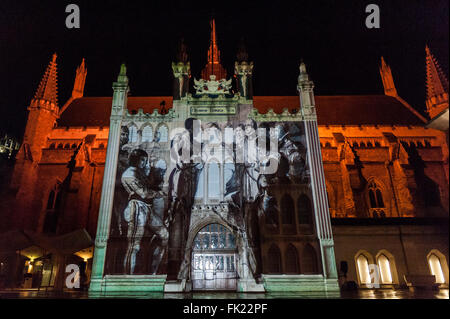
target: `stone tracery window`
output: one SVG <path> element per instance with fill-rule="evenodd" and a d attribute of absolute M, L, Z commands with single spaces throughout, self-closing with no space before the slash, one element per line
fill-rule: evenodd
<path fill-rule="evenodd" d="M 368 191 L 370 210 L 371 216 L 376 218 L 381 217 L 386 217 L 385 210 L 385 206 L 381 189 L 378 184 L 374 181 L 370 181 L 368 187 Z"/>

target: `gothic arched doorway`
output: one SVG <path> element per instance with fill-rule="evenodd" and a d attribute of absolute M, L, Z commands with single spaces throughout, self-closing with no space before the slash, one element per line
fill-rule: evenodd
<path fill-rule="evenodd" d="M 237 276 L 237 256 L 236 241 L 235 237 L 229 229 L 222 225 L 218 224 L 209 224 L 201 229 L 196 235 L 193 244 L 191 264 L 191 270 L 193 290 L 236 290 Z"/>

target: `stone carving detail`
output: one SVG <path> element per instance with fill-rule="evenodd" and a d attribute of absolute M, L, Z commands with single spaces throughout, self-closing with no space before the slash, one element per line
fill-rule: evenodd
<path fill-rule="evenodd" d="M 194 87 L 196 90 L 196 94 L 200 95 L 204 95 L 206 94 L 211 95 L 215 95 L 230 94 L 229 90 L 231 89 L 231 84 L 232 80 L 220 79 L 222 80 L 217 81 L 215 75 L 210 75 L 210 80 L 206 80 L 202 79 L 198 80 L 194 79 Z"/>

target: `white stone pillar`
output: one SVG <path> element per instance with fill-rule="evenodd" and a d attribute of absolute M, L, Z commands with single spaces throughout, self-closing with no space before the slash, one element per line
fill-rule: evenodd
<path fill-rule="evenodd" d="M 328 204 L 322 157 L 320 145 L 313 89 L 314 85 L 307 74 L 305 64 L 302 62 L 300 66 L 300 73 L 298 81 L 298 89 L 300 97 L 300 105 L 305 127 L 305 133 L 307 144 L 307 158 L 309 166 L 311 184 L 314 206 L 314 215 L 317 235 L 320 243 L 323 272 L 327 288 L 335 290 L 337 288 L 337 277 L 338 279 L 334 250 L 334 244 Z"/>
<path fill-rule="evenodd" d="M 109 234 L 111 216 L 113 201 L 119 150 L 120 144 L 121 124 L 123 116 L 127 109 L 128 79 L 126 75 L 126 66 L 122 64 L 117 81 L 113 83 L 113 96 L 109 130 L 108 144 L 105 165 L 102 188 L 102 192 L 100 204 L 93 262 L 91 277 L 90 291 L 94 292 L 98 292 L 102 291 L 102 282 L 104 274 L 104 269 L 107 245 Z"/>

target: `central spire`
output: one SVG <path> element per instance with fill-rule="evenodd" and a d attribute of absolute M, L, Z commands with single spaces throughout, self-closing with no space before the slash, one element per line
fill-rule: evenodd
<path fill-rule="evenodd" d="M 211 75 L 215 75 L 217 79 L 226 79 L 226 71 L 220 63 L 220 52 L 218 48 L 216 36 L 215 20 L 211 18 L 210 27 L 211 25 L 210 45 L 208 51 L 208 61 L 205 67 L 202 71 L 202 79 L 209 80 Z"/>

